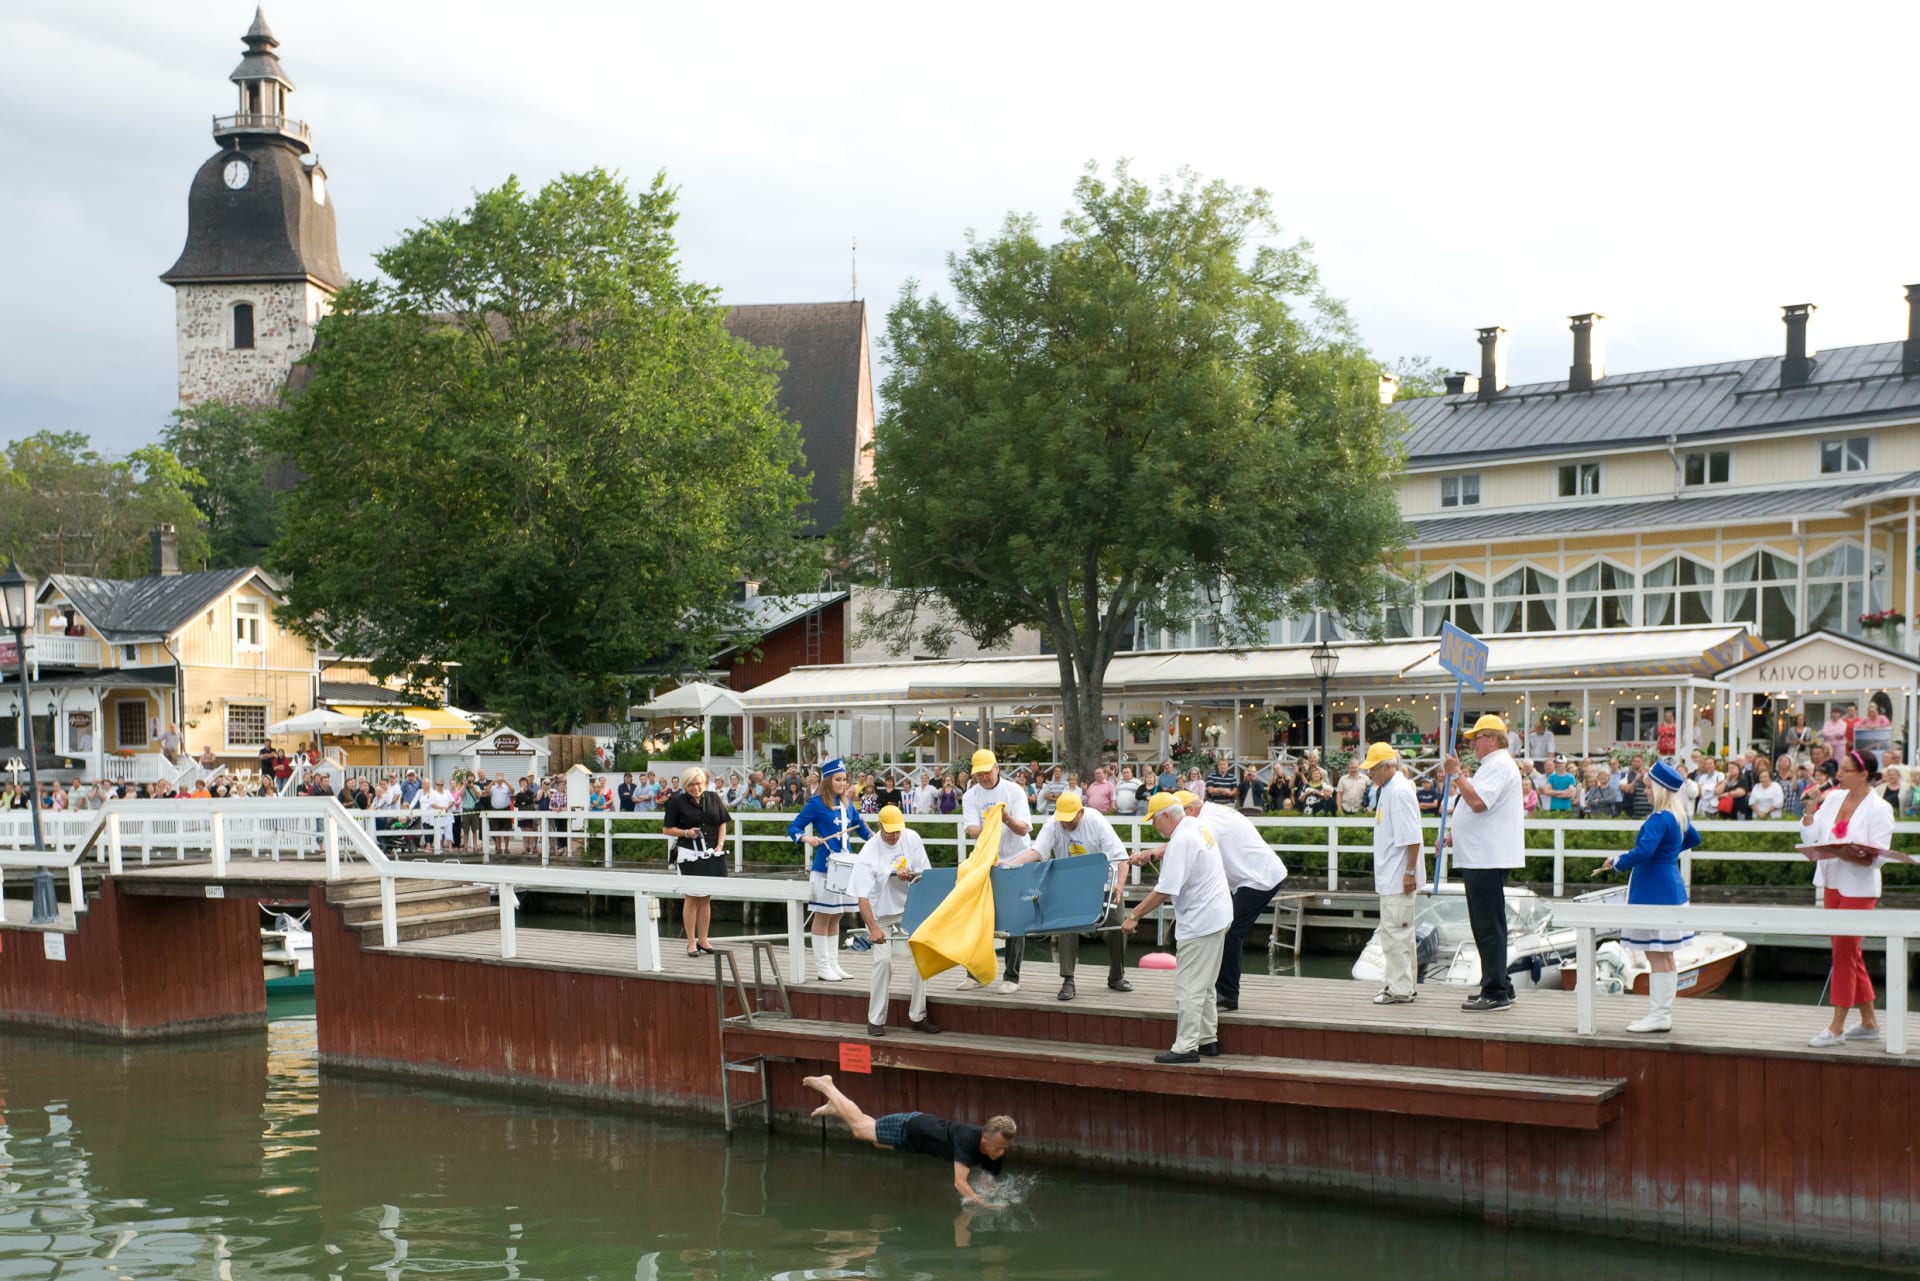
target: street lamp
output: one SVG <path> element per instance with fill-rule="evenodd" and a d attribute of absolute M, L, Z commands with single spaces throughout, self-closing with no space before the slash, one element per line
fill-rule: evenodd
<path fill-rule="evenodd" d="M 1338 656 L 1327 643 L 1322 629 L 1322 638 L 1309 655 L 1311 667 L 1320 684 L 1320 703 L 1323 759 L 1325 753 L 1331 746 L 1331 715 L 1328 706 L 1328 685 L 1338 666 Z"/>
<path fill-rule="evenodd" d="M 34 848 L 45 851 L 33 724 L 30 683 L 25 654 L 25 637 L 32 624 L 36 583 L 20 570 L 11 556 L 7 569 L 0 573 L 0 628 L 13 633 L 21 689 L 21 704 L 24 721 L 24 746 L 29 782 L 28 808 L 31 818 Z M 57 919 L 57 912 L 52 910 L 52 880 L 50 871 L 44 866 L 36 871 L 32 923 L 41 924 Z"/>

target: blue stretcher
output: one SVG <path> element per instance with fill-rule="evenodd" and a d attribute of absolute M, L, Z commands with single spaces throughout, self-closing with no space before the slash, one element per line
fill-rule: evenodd
<path fill-rule="evenodd" d="M 1052 859 L 991 871 L 996 931 L 1012 936 L 1047 935 L 1089 931 L 1103 919 L 1108 900 L 1109 866 L 1104 856 L 1087 855 Z M 903 929 L 911 935 L 954 888 L 958 868 L 930 868 L 911 886 L 903 917 Z"/>

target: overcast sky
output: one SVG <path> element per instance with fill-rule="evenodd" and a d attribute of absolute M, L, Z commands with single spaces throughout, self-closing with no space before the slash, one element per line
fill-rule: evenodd
<path fill-rule="evenodd" d="M 372 254 L 419 220 L 462 208 L 474 190 L 601 164 L 643 181 L 662 168 L 680 191 L 686 268 L 736 302 L 820 301 L 850 297 L 849 242 L 859 238 L 859 291 L 880 319 L 909 276 L 934 284 L 967 228 L 991 229 L 1012 209 L 1055 225 L 1081 164 L 1126 156 L 1149 178 L 1189 164 L 1207 176 L 1270 189 L 1285 232 L 1314 241 L 1328 287 L 1347 301 L 1371 349 L 1473 367 L 1476 326 L 1509 328 L 1514 382 L 1566 377 L 1569 313 L 1603 311 L 1614 371 L 1772 354 L 1782 345 L 1781 303 L 1816 302 L 1815 340 L 1826 348 L 1905 336 L 1904 284 L 1920 280 L 1920 167 L 1913 162 L 1918 5 L 1710 4 L 1053 4 L 648 4 L 550 0 L 275 0 L 266 10 L 330 181 L 346 271 L 369 274 Z M 0 7 L 0 441 L 44 427 L 82 430 L 120 451 L 151 438 L 175 402 L 173 300 L 158 279 L 184 243 L 188 180 L 213 148 L 209 117 L 233 110 L 232 71 L 253 5 L 229 0 L 6 0 Z"/>

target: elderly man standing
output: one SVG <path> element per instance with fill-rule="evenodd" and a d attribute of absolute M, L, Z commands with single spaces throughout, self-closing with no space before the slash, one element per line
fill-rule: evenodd
<path fill-rule="evenodd" d="M 1456 756 L 1447 755 L 1443 768 L 1456 793 L 1448 819 L 1453 839 L 1453 864 L 1461 870 L 1471 927 L 1482 966 L 1481 992 L 1464 1003 L 1462 1008 L 1475 1013 L 1510 1009 L 1515 993 L 1509 976 L 1505 886 L 1509 870 L 1525 866 L 1522 793 L 1519 770 L 1506 746 L 1507 728 L 1500 716 L 1481 715 L 1470 732 L 1470 743 L 1480 765 L 1469 779 Z"/>
<path fill-rule="evenodd" d="M 1188 815 L 1176 796 L 1162 791 L 1150 800 L 1146 816 L 1167 843 L 1163 866 L 1154 890 L 1122 920 L 1121 930 L 1132 934 L 1142 918 L 1170 900 L 1175 905 L 1175 935 L 1178 946 L 1175 985 L 1177 1020 L 1176 1038 L 1170 1049 L 1155 1056 L 1156 1064 L 1192 1064 L 1220 1053 L 1217 1037 L 1217 1001 L 1214 985 L 1219 969 L 1226 935 L 1232 921 L 1232 904 L 1223 863 L 1214 837 L 1201 821 Z"/>
<path fill-rule="evenodd" d="M 1338 807 L 1342 814 L 1360 814 L 1364 808 L 1369 788 L 1368 776 L 1363 772 L 1360 758 L 1356 756 L 1350 759 L 1347 771 L 1341 777 L 1337 786 Z"/>
<path fill-rule="evenodd" d="M 868 1035 L 885 1036 L 888 1018 L 893 957 L 891 931 L 903 918 L 909 887 L 931 866 L 921 837 L 908 828 L 899 807 L 888 805 L 877 813 L 879 832 L 864 845 L 852 871 L 848 889 L 869 932 L 871 963 Z M 936 1034 L 941 1030 L 928 1017 L 926 984 L 917 966 L 910 963 L 909 1027 L 922 1034 Z"/>
<path fill-rule="evenodd" d="M 1399 753 L 1389 744 L 1376 742 L 1369 747 L 1363 766 L 1377 791 L 1373 852 L 1376 891 L 1380 897 L 1380 936 L 1384 987 L 1372 1000 L 1381 1005 L 1412 1002 L 1417 995 L 1416 889 L 1423 875 L 1422 832 L 1417 792 L 1401 770 Z"/>
<path fill-rule="evenodd" d="M 1022 854 L 1000 860 L 1000 867 L 1035 861 L 1094 854 L 1104 856 L 1109 865 L 1108 897 L 1116 907 L 1121 904 L 1125 870 L 1129 861 L 1128 851 L 1108 820 L 1089 803 L 1084 805 L 1077 794 L 1063 793 L 1052 819 L 1045 824 L 1033 846 Z M 1074 931 L 1061 935 L 1057 945 L 1062 985 L 1056 998 L 1062 1002 L 1076 999 L 1075 976 L 1080 935 Z M 1109 963 L 1107 982 L 1109 989 L 1125 993 L 1134 990 L 1124 974 L 1124 941 L 1117 930 L 1105 930 Z"/>
<path fill-rule="evenodd" d="M 1000 863 L 1030 848 L 1031 814 L 1024 789 L 1002 777 L 995 753 L 990 749 L 983 748 L 974 752 L 970 761 L 971 782 L 962 799 L 963 819 L 968 840 L 977 840 L 982 830 L 985 815 L 995 804 L 1003 806 L 1003 826 L 998 855 Z M 1025 937 L 1010 937 L 1004 946 L 1005 968 L 1000 990 L 1009 993 L 1017 990 L 1025 945 Z M 970 976 L 963 976 L 961 988 L 977 986 Z"/>
<path fill-rule="evenodd" d="M 1222 958 L 1215 983 L 1216 1007 L 1222 1011 L 1236 1011 L 1238 1003 L 1245 940 L 1261 912 L 1267 910 L 1288 870 L 1248 818 L 1230 805 L 1202 802 L 1191 793 L 1182 791 L 1175 794 L 1188 815 L 1199 820 L 1216 841 L 1227 880 L 1233 916 L 1223 944 Z M 1149 857 L 1163 856 L 1166 846 L 1144 852 Z"/>

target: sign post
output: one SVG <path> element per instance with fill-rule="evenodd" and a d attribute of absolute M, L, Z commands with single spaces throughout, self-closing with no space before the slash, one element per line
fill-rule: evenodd
<path fill-rule="evenodd" d="M 1440 752 L 1442 761 L 1456 752 L 1462 716 L 1462 688 L 1469 685 L 1478 693 L 1484 693 L 1489 646 L 1447 621 L 1443 626 L 1438 660 L 1443 669 L 1456 676 L 1451 730 L 1442 720 Z M 1446 835 L 1450 778 L 1443 773 L 1439 804 L 1439 823 L 1436 840 L 1435 889 L 1446 879 L 1447 869 Z"/>

